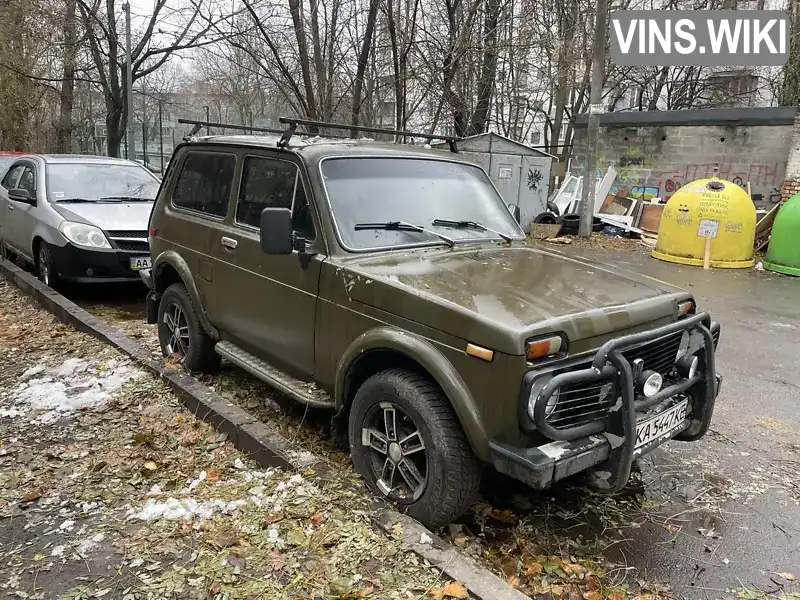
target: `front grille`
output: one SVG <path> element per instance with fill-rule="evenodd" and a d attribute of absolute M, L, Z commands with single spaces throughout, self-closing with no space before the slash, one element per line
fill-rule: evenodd
<path fill-rule="evenodd" d="M 107 231 L 109 238 L 127 238 L 148 239 L 148 232 L 145 230 L 116 230 L 112 231 Z"/>
<path fill-rule="evenodd" d="M 134 252 L 149 253 L 150 250 L 148 241 L 119 241 L 112 238 L 118 249 L 123 251 Z"/>
<path fill-rule="evenodd" d="M 679 331 L 641 346 L 624 351 L 623 354 L 628 361 L 632 363 L 636 359 L 642 359 L 644 364 L 642 369 L 655 371 L 664 376 L 668 375 L 675 363 L 683 332 Z"/>
<path fill-rule="evenodd" d="M 610 382 L 602 382 L 600 383 L 581 383 L 561 387 L 558 396 L 558 400 L 554 409 L 547 417 L 547 422 L 556 429 L 567 429 L 605 418 L 612 404 L 612 400 L 617 395 L 610 392 L 615 386 Z"/>
<path fill-rule="evenodd" d="M 561 387 L 555 409 L 547 418 L 548 424 L 557 429 L 567 429 L 606 418 L 609 409 L 617 397 L 616 386 L 607 381 L 600 383 L 581 383 Z M 631 363 L 639 357 L 644 361 L 643 369 L 656 371 L 663 376 L 668 375 L 673 368 L 680 345 L 682 332 L 676 332 L 640 346 L 624 351 L 623 355 Z M 586 368 L 586 364 L 575 368 Z"/>

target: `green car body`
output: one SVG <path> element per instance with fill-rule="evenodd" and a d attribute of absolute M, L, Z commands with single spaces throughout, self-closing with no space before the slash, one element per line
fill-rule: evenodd
<path fill-rule="evenodd" d="M 308 405 L 332 409 L 333 434 L 351 447 L 359 432 L 345 436 L 354 400 L 365 381 L 396 368 L 426 379 L 450 408 L 475 461 L 542 489 L 571 474 L 587 471 L 598 487 L 616 491 L 624 485 L 638 451 L 632 444 L 631 427 L 650 413 L 632 370 L 647 368 L 619 357 L 643 345 L 677 340 L 652 356 L 656 361 L 676 350 L 662 366 L 665 388 L 681 379 L 673 366 L 678 353 L 693 352 L 699 359 L 678 393 L 690 398 L 685 420 L 676 429 L 649 443 L 642 453 L 671 437 L 695 440 L 707 431 L 721 379 L 715 372 L 713 358 L 720 327 L 705 314 L 696 312 L 691 294 L 658 281 L 575 260 L 531 246 L 484 172 L 451 153 L 399 145 L 357 142 L 313 143 L 281 148 L 270 138 L 232 136 L 195 139 L 176 148 L 150 219 L 151 269 L 142 274 L 151 289 L 148 310 L 150 322 L 173 320 L 162 306 L 169 286 L 184 285 L 201 331 L 185 339 L 197 349 L 201 335 L 206 355 L 189 354 L 188 368 L 214 364 L 209 347 Z M 411 168 L 386 184 L 385 201 L 404 208 L 418 200 L 397 193 L 407 180 L 416 195 L 439 185 L 475 194 L 475 211 L 491 216 L 502 235 L 478 229 L 432 227 L 431 222 L 410 221 L 427 232 L 371 230 L 352 234 L 353 213 L 381 211 L 382 194 L 363 198 L 358 190 L 380 190 L 382 171 L 390 173 L 397 160 Z M 538 426 L 532 414 L 531 390 L 540 375 L 580 378 L 579 389 L 616 392 L 588 423 L 567 412 L 565 430 Z M 208 214 L 175 206 L 175 189 L 189 155 L 201 165 L 205 154 L 226 155 L 224 170 L 232 169 L 232 181 L 217 188 L 224 197 L 225 214 Z M 278 197 L 270 179 L 279 169 L 295 178 L 292 209 L 253 216 L 260 206 L 256 188 Z M 431 514 L 431 498 L 427 505 L 412 511 L 415 501 L 401 501 L 413 516 L 431 525 L 441 524 L 466 509 L 467 497 L 443 513 Z M 563 341 L 556 352 L 529 360 L 529 342 L 556 336 Z M 287 214 L 294 224 L 303 209 L 303 236 L 286 231 L 280 220 Z M 166 355 L 181 346 L 167 326 L 161 340 Z M 441 218 L 459 219 L 456 200 L 448 200 Z M 425 465 L 426 486 L 436 477 L 428 467 L 439 459 L 431 455 Z M 416 171 L 445 174 L 419 183 Z M 423 443 L 425 454 L 439 451 L 433 438 Z M 425 209 L 438 201 L 433 196 L 420 201 Z M 678 396 L 668 395 L 658 407 L 666 406 Z M 385 459 L 393 473 L 402 464 Z M 338 169 L 346 173 L 340 181 L 330 174 Z M 441 241 L 440 234 L 455 240 L 455 245 Z"/>

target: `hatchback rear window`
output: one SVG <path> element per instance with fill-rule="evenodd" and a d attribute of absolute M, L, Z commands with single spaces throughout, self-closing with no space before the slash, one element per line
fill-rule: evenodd
<path fill-rule="evenodd" d="M 230 196 L 236 161 L 235 156 L 228 154 L 205 152 L 189 152 L 184 162 L 172 195 L 172 204 L 177 207 L 223 218 L 227 215 Z"/>

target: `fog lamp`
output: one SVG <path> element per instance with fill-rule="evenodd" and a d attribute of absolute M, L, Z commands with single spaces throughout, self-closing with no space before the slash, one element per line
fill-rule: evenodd
<path fill-rule="evenodd" d="M 693 378 L 696 374 L 699 363 L 699 357 L 695 355 L 685 355 L 676 362 L 676 368 L 680 376 L 689 379 Z"/>
<path fill-rule="evenodd" d="M 651 370 L 642 372 L 638 379 L 637 383 L 645 397 L 651 397 L 658 393 L 661 389 L 663 384 L 663 379 L 660 374 Z"/>

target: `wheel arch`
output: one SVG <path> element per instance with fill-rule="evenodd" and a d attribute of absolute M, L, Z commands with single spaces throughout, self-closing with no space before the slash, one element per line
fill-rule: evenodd
<path fill-rule="evenodd" d="M 198 319 L 206 334 L 214 340 L 219 340 L 219 331 L 211 324 L 206 315 L 201 297 L 189 267 L 185 260 L 176 251 L 168 250 L 158 255 L 153 262 L 152 273 L 154 291 L 160 296 L 171 284 L 180 283 L 184 284 L 196 309 Z"/>
<path fill-rule="evenodd" d="M 359 386 L 371 376 L 388 368 L 400 366 L 426 375 L 439 386 L 453 408 L 474 453 L 482 460 L 486 461 L 490 459 L 487 433 L 483 425 L 481 415 L 469 389 L 461 377 L 444 355 L 425 339 L 391 327 L 379 327 L 363 334 L 353 341 L 339 361 L 335 385 L 336 419 L 343 423 L 347 420 L 353 398 Z"/>

